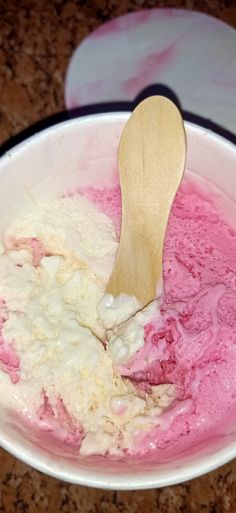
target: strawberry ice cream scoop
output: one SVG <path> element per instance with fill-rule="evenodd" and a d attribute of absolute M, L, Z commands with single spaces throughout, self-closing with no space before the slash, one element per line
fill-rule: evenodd
<path fill-rule="evenodd" d="M 225 431 L 225 425 L 230 425 L 236 416 L 236 230 L 232 220 L 235 213 L 235 205 L 210 183 L 186 179 L 176 197 L 172 210 L 166 236 L 163 262 L 164 268 L 164 291 L 160 305 L 152 319 L 144 328 L 144 345 L 132 358 L 125 362 L 114 362 L 118 371 L 142 388 L 168 383 L 175 384 L 177 393 L 175 401 L 161 417 L 159 425 L 154 427 L 149 433 L 141 434 L 135 450 L 142 454 L 155 449 L 159 458 L 171 457 Z M 120 196 L 118 187 L 109 196 L 107 191 L 95 191 L 88 188 L 82 191 L 112 217 L 118 226 L 120 218 L 119 200 Z M 116 216 L 113 206 L 117 205 Z"/>

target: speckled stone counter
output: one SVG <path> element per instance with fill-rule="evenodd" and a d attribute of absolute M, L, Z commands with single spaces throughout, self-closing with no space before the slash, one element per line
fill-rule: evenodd
<path fill-rule="evenodd" d="M 0 0 L 0 144 L 4 142 L 36 122 L 64 110 L 64 79 L 69 60 L 75 48 L 85 36 L 103 22 L 122 14 L 149 7 L 183 7 L 193 9 L 213 15 L 236 27 L 236 0 L 229 1 L 217 0 L 187 1 L 123 0 L 50 0 Z M 108 492 L 71 485 L 43 475 L 24 464 L 0 449 L 0 512 L 13 513 L 55 512 L 108 513 L 126 512 L 133 513 L 236 513 L 236 460 L 218 470 L 188 483 L 163 489 L 135 492 Z"/>

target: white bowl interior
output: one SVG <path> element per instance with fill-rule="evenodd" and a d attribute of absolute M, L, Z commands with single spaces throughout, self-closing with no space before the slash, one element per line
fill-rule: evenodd
<path fill-rule="evenodd" d="M 117 114 L 105 114 L 76 119 L 55 126 L 29 139 L 7 153 L 0 161 L 1 186 L 0 191 L 0 231 L 3 232 L 10 219 L 33 202 L 50 197 L 82 185 L 112 185 L 117 177 L 116 155 L 118 143 L 123 126 L 128 117 L 127 112 Z M 69 454 L 54 454 L 47 451 L 35 440 L 33 434 L 25 431 L 0 406 L 0 443 L 11 453 L 39 470 L 71 482 L 112 489 L 133 489 L 155 487 L 174 484 L 207 472 L 233 458 L 236 454 L 236 431 L 223 433 L 221 437 L 207 441 L 190 454 L 181 457 L 177 460 L 159 464 L 154 459 L 147 461 L 125 461 L 113 462 L 104 458 L 76 458 Z M 188 149 L 186 169 L 212 180 L 234 200 L 236 200 L 236 148 L 230 143 L 205 129 L 186 123 Z"/>

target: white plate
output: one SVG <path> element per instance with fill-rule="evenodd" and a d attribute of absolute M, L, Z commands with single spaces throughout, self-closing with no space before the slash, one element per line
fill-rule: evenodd
<path fill-rule="evenodd" d="M 114 101 L 132 101 L 145 88 L 151 84 L 160 84 L 168 87 L 176 94 L 184 110 L 209 119 L 232 132 L 236 133 L 236 31 L 224 23 L 210 16 L 186 10 L 168 9 L 153 9 L 141 11 L 123 16 L 102 25 L 80 44 L 72 57 L 67 74 L 65 90 L 66 106 L 70 109 L 81 106 Z"/>

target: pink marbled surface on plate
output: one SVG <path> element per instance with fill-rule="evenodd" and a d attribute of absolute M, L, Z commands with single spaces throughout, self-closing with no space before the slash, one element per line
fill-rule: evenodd
<path fill-rule="evenodd" d="M 236 34 L 235 30 L 219 20 L 201 13 L 174 9 L 152 9 L 129 14 L 108 22 L 97 29 L 79 45 L 73 55 L 68 69 L 65 90 L 67 109 L 96 103 L 114 101 L 131 101 L 145 88 L 152 84 L 161 84 L 168 87 L 177 95 L 184 110 L 212 120 L 232 132 L 236 132 Z"/>

